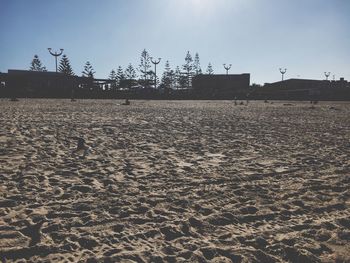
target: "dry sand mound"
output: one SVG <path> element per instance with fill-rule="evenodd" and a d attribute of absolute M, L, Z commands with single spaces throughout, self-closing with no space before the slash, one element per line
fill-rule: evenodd
<path fill-rule="evenodd" d="M 350 163 L 350 103 L 320 103 L 311 110 L 308 104 L 294 102 L 287 106 L 277 102 L 270 104 L 253 102 L 246 106 L 235 106 L 233 102 L 184 101 L 178 102 L 132 101 L 131 106 L 123 106 L 114 101 L 79 101 L 72 103 L 67 100 L 22 100 L 15 103 L 3 100 L 0 105 L 0 258 L 5 261 L 87 262 L 350 262 L 350 210 L 349 205 Z M 76 137 L 82 135 L 92 150 L 85 158 L 71 154 L 76 146 Z"/>

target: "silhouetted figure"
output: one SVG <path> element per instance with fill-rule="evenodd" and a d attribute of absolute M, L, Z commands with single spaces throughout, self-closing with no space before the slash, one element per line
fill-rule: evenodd
<path fill-rule="evenodd" d="M 39 223 L 32 224 L 27 221 L 25 221 L 26 225 L 24 228 L 19 230 L 22 234 L 31 238 L 31 240 L 29 244 L 29 246 L 33 246 L 37 244 L 41 241 L 41 228 L 43 224 L 45 221 L 43 220 L 41 221 L 37 222 Z"/>
<path fill-rule="evenodd" d="M 121 105 L 130 105 L 130 103 L 129 99 L 126 99 L 124 103 Z"/>

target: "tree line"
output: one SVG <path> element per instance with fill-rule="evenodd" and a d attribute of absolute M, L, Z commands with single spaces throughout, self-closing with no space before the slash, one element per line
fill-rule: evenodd
<path fill-rule="evenodd" d="M 200 58 L 198 53 L 195 53 L 194 59 L 188 50 L 187 51 L 183 65 L 172 68 L 169 60 L 165 60 L 164 70 L 160 80 L 160 87 L 166 89 L 190 88 L 192 84 L 192 78 L 197 75 L 203 74 L 200 63 Z M 124 70 L 121 66 L 111 70 L 108 78 L 111 82 L 110 89 L 116 89 L 120 88 L 123 82 L 127 80 L 137 80 L 138 84 L 145 87 L 154 87 L 155 74 L 152 68 L 152 59 L 146 48 L 141 52 L 140 63 L 136 69 L 130 62 Z M 70 59 L 64 53 L 59 62 L 58 72 L 62 73 L 69 76 L 76 76 L 70 63 Z M 30 71 L 48 71 L 42 63 L 37 55 L 35 55 L 30 65 Z M 91 64 L 88 60 L 84 65 L 81 77 L 85 77 L 94 78 L 96 72 Z M 207 74 L 214 74 L 212 65 L 209 63 L 205 72 Z M 157 79 L 157 83 L 159 83 L 159 79 Z"/>

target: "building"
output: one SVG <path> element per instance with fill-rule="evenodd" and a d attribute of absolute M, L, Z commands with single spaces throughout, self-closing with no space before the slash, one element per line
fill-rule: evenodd
<path fill-rule="evenodd" d="M 8 73 L 0 73 L 0 97 L 17 97 L 40 98 L 68 98 L 74 95 L 81 94 L 91 97 L 90 95 L 100 91 L 109 83 L 109 80 L 88 78 L 88 77 L 69 76 L 62 73 L 21 70 L 8 70 Z"/>
<path fill-rule="evenodd" d="M 228 75 L 201 74 L 193 77 L 192 82 L 193 95 L 197 98 L 202 99 L 224 99 L 245 98 L 249 95 L 250 89 L 249 90 L 250 82 L 250 74 L 246 73 L 242 74 L 226 74 Z"/>
<path fill-rule="evenodd" d="M 333 100 L 350 99 L 349 94 L 350 90 L 349 83 L 342 78 L 340 80 L 334 81 L 323 80 L 301 79 L 290 79 L 282 81 L 271 83 L 266 83 L 262 88 L 256 88 L 252 94 L 253 97 L 259 99 L 275 99 L 298 100 Z"/>
<path fill-rule="evenodd" d="M 84 84 L 86 85 L 90 82 L 85 78 L 74 76 L 67 76 L 62 73 L 50 72 L 45 72 L 22 70 L 8 70 L 8 73 L 2 73 L 0 76 L 0 80 L 2 84 L 1 96 L 4 97 L 70 97 L 73 90 Z"/>

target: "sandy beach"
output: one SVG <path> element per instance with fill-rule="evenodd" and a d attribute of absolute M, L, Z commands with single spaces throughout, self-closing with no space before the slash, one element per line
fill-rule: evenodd
<path fill-rule="evenodd" d="M 350 102 L 321 102 L 314 106 L 306 102 L 251 102 L 247 105 L 235 105 L 233 101 L 132 101 L 130 106 L 120 105 L 124 101 L 112 100 L 49 100 L 21 99 L 14 103 L 4 99 L 0 103 L 0 258 L 6 262 L 252 262 L 350 262 Z M 83 137 L 91 149 L 85 157 L 74 152 L 78 137 Z"/>

